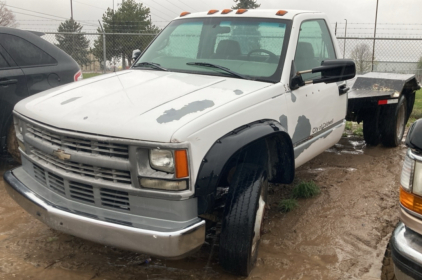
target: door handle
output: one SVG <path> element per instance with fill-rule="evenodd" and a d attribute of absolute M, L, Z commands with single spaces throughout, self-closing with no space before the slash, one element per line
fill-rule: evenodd
<path fill-rule="evenodd" d="M 344 85 L 339 86 L 339 95 L 342 95 L 348 92 L 350 88 L 345 86 L 347 85 L 346 84 L 342 84 Z"/>
<path fill-rule="evenodd" d="M 3 86 L 12 85 L 10 84 L 15 84 L 19 81 L 16 79 L 8 79 L 10 80 L 6 80 L 0 81 L 0 85 Z"/>

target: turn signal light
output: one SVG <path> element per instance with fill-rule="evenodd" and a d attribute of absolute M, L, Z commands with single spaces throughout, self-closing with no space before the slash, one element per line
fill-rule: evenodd
<path fill-rule="evenodd" d="M 227 14 L 233 11 L 230 9 L 225 9 L 220 13 L 223 14 Z"/>
<path fill-rule="evenodd" d="M 180 17 L 182 17 L 190 14 L 190 12 L 182 12 L 180 15 Z"/>
<path fill-rule="evenodd" d="M 406 208 L 417 213 L 422 214 L 422 197 L 420 197 L 411 193 L 409 193 L 406 191 L 401 187 L 400 188 L 400 203 Z"/>
<path fill-rule="evenodd" d="M 209 10 L 208 15 L 214 14 L 218 12 L 220 10 Z"/>
<path fill-rule="evenodd" d="M 246 10 L 248 9 L 238 9 L 236 13 L 237 14 L 242 14 L 248 11 Z"/>
<path fill-rule="evenodd" d="M 175 154 L 175 158 L 176 178 L 181 178 L 188 177 L 189 175 L 188 163 L 187 154 L 186 150 L 177 150 L 173 153 Z"/>
<path fill-rule="evenodd" d="M 279 16 L 283 16 L 288 12 L 284 10 L 280 10 L 275 14 Z"/>

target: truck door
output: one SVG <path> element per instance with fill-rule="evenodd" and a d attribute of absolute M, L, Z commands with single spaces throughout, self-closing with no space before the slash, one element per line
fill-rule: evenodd
<path fill-rule="evenodd" d="M 296 166 L 299 166 L 333 145 L 340 139 L 342 132 L 339 135 L 339 128 L 334 135 L 328 136 L 333 133 L 333 128 L 342 125 L 346 114 L 347 100 L 347 94 L 339 94 L 339 84 L 333 83 L 327 84 L 323 83 L 315 84 L 310 83 L 287 93 L 286 98 L 288 114 L 288 121 L 289 133 L 292 139 L 295 149 Z M 320 66 L 322 61 L 328 59 L 336 59 L 336 54 L 333 42 L 325 20 L 321 19 L 312 19 L 301 22 L 294 58 L 294 64 L 297 71 L 309 70 L 316 67 Z M 310 73 L 302 75 L 304 81 L 309 81 L 320 77 L 321 73 Z M 320 141 L 317 139 L 325 139 Z"/>

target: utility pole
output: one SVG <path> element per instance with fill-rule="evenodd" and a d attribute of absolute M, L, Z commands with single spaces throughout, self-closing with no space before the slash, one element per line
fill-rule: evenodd
<path fill-rule="evenodd" d="M 377 22 L 378 6 L 379 0 L 377 0 L 376 10 L 375 19 L 374 35 L 373 46 L 372 63 L 372 71 L 371 69 L 372 73 L 374 71 L 374 67 L 375 51 L 375 40 L 376 36 Z"/>
<path fill-rule="evenodd" d="M 71 12 L 71 18 L 73 21 L 73 5 L 72 0 L 70 0 Z"/>
<path fill-rule="evenodd" d="M 347 28 L 347 19 L 343 19 L 346 21 L 345 28 L 344 43 L 343 56 L 343 60 L 345 57 L 346 42 Z"/>

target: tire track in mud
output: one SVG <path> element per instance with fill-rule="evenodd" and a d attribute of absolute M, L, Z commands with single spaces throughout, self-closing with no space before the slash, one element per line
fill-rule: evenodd
<path fill-rule="evenodd" d="M 264 221 L 265 231 L 263 235 L 256 268 L 252 272 L 249 279 L 281 279 L 285 280 L 304 279 L 380 279 L 384 252 L 391 233 L 398 219 L 398 185 L 401 166 L 405 151 L 404 147 L 389 149 L 383 147 L 367 148 L 363 145 L 361 139 L 351 137 L 342 139 L 340 143 L 298 169 L 296 181 L 305 180 L 314 180 L 321 188 L 321 194 L 315 198 L 299 201 L 300 207 L 287 214 L 280 213 L 277 209 L 278 200 L 288 196 L 293 186 L 271 186 L 269 197 L 270 208 Z M 26 213 L 7 196 L 4 189 L 4 182 L 0 179 L 0 195 L 2 199 L 0 205 L 0 279 L 175 279 L 245 279 L 227 274 L 218 266 L 218 246 L 213 246 L 212 242 L 205 244 L 199 252 L 183 260 L 169 261 L 154 258 L 149 265 L 139 265 L 149 256 L 112 248 L 73 237 L 50 229 Z M 0 175 L 14 165 L 2 160 L 0 164 Z"/>

